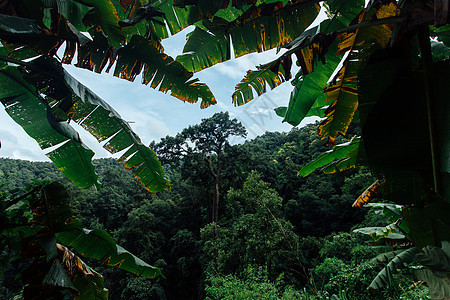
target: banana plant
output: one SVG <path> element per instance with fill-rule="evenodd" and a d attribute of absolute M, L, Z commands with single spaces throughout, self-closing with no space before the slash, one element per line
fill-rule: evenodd
<path fill-rule="evenodd" d="M 146 263 L 115 243 L 111 236 L 103 230 L 89 230 L 83 227 L 80 221 L 74 217 L 69 206 L 69 195 L 62 184 L 54 182 L 36 186 L 26 194 L 3 202 L 7 203 L 0 213 L 2 221 L 1 232 L 2 236 L 10 241 L 9 253 L 1 253 L 14 259 L 14 253 L 19 253 L 22 259 L 28 259 L 32 262 L 21 275 L 25 287 L 23 293 L 24 298 L 45 299 L 70 295 L 76 299 L 108 299 L 108 293 L 103 284 L 103 276 L 84 263 L 81 257 L 86 258 L 94 258 L 104 265 L 116 267 L 146 278 L 152 278 L 162 275 L 161 270 Z M 6 263 L 12 261 L 8 259 Z"/>

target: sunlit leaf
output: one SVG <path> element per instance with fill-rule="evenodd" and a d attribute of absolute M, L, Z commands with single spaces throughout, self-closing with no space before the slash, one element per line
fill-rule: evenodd
<path fill-rule="evenodd" d="M 198 101 L 198 99 L 202 99 L 201 107 L 203 108 L 216 103 L 214 96 L 206 85 L 197 82 L 191 79 L 192 74 L 185 69 L 180 63 L 175 61 L 164 53 L 160 53 L 153 45 L 143 38 L 138 36 L 134 36 L 128 45 L 120 49 L 117 54 L 117 62 L 113 75 L 133 81 L 142 71 L 143 83 L 148 84 L 153 88 L 159 87 L 159 91 L 165 92 L 170 91 L 171 95 L 181 100 L 193 103 Z"/>
<path fill-rule="evenodd" d="M 360 141 L 360 138 L 357 137 L 346 143 L 334 146 L 333 149 L 322 154 L 313 161 L 307 164 L 299 171 L 298 175 L 304 177 L 308 175 L 317 169 L 327 165 L 331 163 L 336 160 L 345 159 L 349 157 L 354 157 L 352 159 L 353 165 L 347 167 L 354 167 L 356 160 L 356 156 L 353 154 L 357 153 Z M 339 169 L 338 163 L 336 166 L 339 171 L 341 171 L 344 169 Z"/>
<path fill-rule="evenodd" d="M 90 31 L 93 36 L 92 41 L 67 24 L 63 16 L 59 15 L 52 16 L 52 31 L 48 33 L 42 33 L 39 26 L 33 21 L 21 18 L 0 15 L 0 21 L 3 17 L 7 26 L 0 27 L 0 38 L 5 38 L 8 42 L 8 36 L 15 32 L 14 43 L 10 45 L 11 49 L 7 49 L 11 56 L 17 59 L 23 59 L 46 53 L 55 53 L 65 40 L 66 49 L 62 61 L 66 63 L 71 63 L 77 49 L 78 51 L 77 67 L 88 69 L 101 73 L 105 68 L 109 70 L 117 60 L 113 75 L 132 81 L 142 72 L 144 83 L 163 92 L 170 91 L 172 96 L 187 102 L 194 103 L 202 98 L 201 109 L 216 103 L 214 96 L 206 85 L 192 78 L 192 73 L 188 72 L 182 65 L 160 51 L 162 46 L 157 41 L 136 35 L 132 37 L 127 45 L 115 51 L 106 37 L 98 30 L 94 28 Z"/>
<path fill-rule="evenodd" d="M 371 236 L 372 237 L 374 241 L 378 241 L 383 238 L 398 240 L 405 239 L 405 234 L 401 233 L 397 224 L 393 223 L 384 227 L 369 227 L 359 228 L 352 231 L 358 233 L 359 233 Z"/>
<path fill-rule="evenodd" d="M 322 62 L 317 62 L 314 67 L 314 72 L 308 74 L 304 76 L 297 82 L 289 100 L 289 106 L 283 121 L 295 126 L 296 126 L 306 117 L 317 100 L 323 93 L 323 89 L 326 85 L 328 80 L 340 62 L 342 56 L 336 55 L 337 47 L 337 43 L 333 43 L 328 49 L 324 57 L 325 64 Z"/>

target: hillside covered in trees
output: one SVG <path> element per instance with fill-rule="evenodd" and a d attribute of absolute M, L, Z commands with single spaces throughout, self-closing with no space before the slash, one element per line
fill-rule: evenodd
<path fill-rule="evenodd" d="M 71 210 L 87 229 L 104 229 L 123 247 L 145 261 L 161 269 L 164 277 L 149 279 L 138 277 L 121 270 L 103 266 L 90 258 L 86 262 L 104 276 L 110 299 L 305 299 L 309 297 L 321 299 L 335 295 L 336 299 L 427 299 L 428 289 L 421 285 L 410 290 L 415 281 L 411 270 L 406 269 L 388 274 L 390 283 L 378 289 L 368 288 L 372 281 L 387 264 L 383 259 L 373 260 L 380 253 L 404 249 L 407 239 L 382 239 L 375 241 L 370 236 L 352 232 L 354 228 L 386 226 L 390 220 L 375 208 L 352 208 L 352 204 L 374 180 L 366 168 L 358 168 L 332 174 L 316 172 L 305 178 L 296 175 L 303 166 L 326 150 L 325 143 L 314 135 L 318 125 L 311 125 L 286 133 L 270 132 L 239 145 L 230 145 L 226 139 L 213 139 L 211 133 L 204 139 L 205 122 L 221 126 L 227 120 L 236 129 L 239 124 L 222 113 L 186 129 L 175 137 L 168 137 L 157 143 L 152 143 L 162 161 L 172 185 L 172 190 L 151 194 L 134 178 L 132 172 L 124 170 L 115 160 L 103 159 L 94 161 L 102 186 L 98 191 L 93 188 L 84 190 L 74 186 L 51 163 L 22 161 L 2 158 L 0 162 L 0 179 L 3 195 L 21 195 L 41 181 L 61 181 L 69 192 Z M 24 263 L 7 259 L 10 240 L 2 238 L 3 269 L 0 298 L 10 299 L 22 291 L 22 276 L 15 276 L 23 271 Z M 188 137 L 198 140 L 183 148 L 184 139 Z M 351 127 L 349 136 L 358 134 L 356 127 Z M 215 149 L 213 155 L 207 155 L 204 148 Z M 215 204 L 219 206 L 216 215 L 213 208 Z M 237 132 L 242 135 L 245 129 L 241 128 Z"/>

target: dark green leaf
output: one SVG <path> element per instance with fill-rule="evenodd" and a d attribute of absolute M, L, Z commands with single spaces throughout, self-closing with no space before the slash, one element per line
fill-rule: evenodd
<path fill-rule="evenodd" d="M 235 57 L 239 57 L 248 53 L 265 51 L 282 45 L 293 40 L 298 33 L 304 31 L 316 17 L 318 12 L 318 5 L 312 2 L 303 2 L 296 0 L 288 3 L 284 6 L 278 3 L 264 4 L 258 7 L 253 6 L 240 17 L 233 22 L 229 22 L 220 18 L 215 18 L 212 23 L 204 20 L 203 25 L 208 31 L 198 28 L 190 35 L 186 44 L 183 50 L 183 55 L 177 57 L 177 61 L 180 61 L 188 70 L 196 72 L 220 62 L 230 59 L 231 42 L 233 47 Z"/>
<path fill-rule="evenodd" d="M 52 113 L 50 108 L 46 102 L 42 100 L 40 95 L 34 86 L 29 84 L 24 78 L 25 74 L 16 68 L 10 67 L 5 67 L 0 73 L 0 100 L 5 107 L 6 111 L 13 119 L 17 123 L 26 131 L 29 136 L 36 140 L 42 149 L 46 149 L 52 146 L 56 146 L 56 149 L 47 154 L 54 161 L 66 177 L 83 188 L 94 186 L 99 186 L 91 159 L 94 153 L 82 144 L 77 132 L 67 123 L 56 120 Z M 61 159 L 67 160 L 63 166 L 61 163 Z"/>
<path fill-rule="evenodd" d="M 112 266 L 125 270 L 142 277 L 151 278 L 158 276 L 162 274 L 159 268 L 152 267 L 120 246 L 115 244 L 111 236 L 103 230 L 96 230 L 78 229 L 76 230 L 61 232 L 56 234 L 58 241 L 69 247 L 73 247 L 82 256 L 96 259 L 100 261 L 105 265 Z"/>
<path fill-rule="evenodd" d="M 443 43 L 432 40 L 430 40 L 431 45 L 432 57 L 434 62 L 446 60 L 450 59 L 450 48 L 448 47 Z"/>
<path fill-rule="evenodd" d="M 415 247 L 404 250 L 396 255 L 392 259 L 378 274 L 371 283 L 369 287 L 374 289 L 378 289 L 386 285 L 390 280 L 390 274 L 403 267 L 404 267 L 404 263 L 408 263 L 413 261 L 415 255 L 419 250 Z M 391 256 L 393 255 L 388 255 Z"/>
<path fill-rule="evenodd" d="M 105 144 L 104 148 L 113 154 L 130 147 L 136 151 L 132 152 L 128 151 L 129 155 L 123 155 L 120 159 L 128 169 L 133 169 L 133 174 L 139 178 L 144 187 L 153 192 L 160 191 L 169 188 L 170 184 L 164 177 L 164 171 L 154 152 L 142 144 L 138 136 L 132 130 L 128 123 L 122 119 L 118 113 L 102 99 L 89 89 L 79 82 L 64 70 L 64 78 L 68 84 L 79 98 L 77 102 L 69 113 L 75 121 L 97 138 L 100 142 L 104 140 L 109 139 Z"/>
<path fill-rule="evenodd" d="M 235 106 L 242 105 L 254 99 L 252 89 L 254 89 L 259 96 L 266 92 L 266 85 L 273 89 L 291 78 L 291 72 L 290 72 L 292 61 L 290 56 L 283 56 L 283 58 L 275 61 L 268 64 L 259 66 L 257 71 L 248 71 L 247 74 L 236 87 L 236 91 L 232 95 L 233 102 Z"/>
<path fill-rule="evenodd" d="M 296 126 L 307 116 L 314 104 L 319 104 L 317 100 L 323 93 L 323 91 L 330 77 L 339 63 L 342 57 L 341 55 L 336 55 L 337 49 L 337 43 L 333 43 L 328 49 L 325 55 L 325 64 L 317 62 L 314 67 L 314 72 L 306 75 L 301 78 L 296 85 L 290 97 L 288 109 L 283 121 L 295 126 Z M 317 110 L 320 105 L 316 105 Z"/>
<path fill-rule="evenodd" d="M 299 171 L 298 175 L 304 177 L 308 175 L 314 171 L 319 168 L 327 165 L 331 163 L 336 160 L 352 157 L 355 152 L 357 152 L 359 146 L 360 138 L 357 137 L 346 143 L 334 146 L 332 150 L 322 154 L 313 161 L 307 164 Z M 353 164 L 356 163 L 356 159 L 352 158 Z M 341 170 L 337 164 L 336 166 L 340 172 Z"/>

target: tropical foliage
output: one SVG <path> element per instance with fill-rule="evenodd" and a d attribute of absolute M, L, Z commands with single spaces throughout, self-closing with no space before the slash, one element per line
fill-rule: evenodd
<path fill-rule="evenodd" d="M 337 146 L 300 170 L 300 175 L 305 175 L 322 166 L 327 173 L 345 170 L 362 164 L 369 166 L 379 183 L 369 188 L 358 203 L 367 202 L 379 190 L 386 199 L 403 206 L 401 219 L 408 225 L 408 236 L 419 250 L 424 269 L 417 273 L 425 279 L 436 297 L 450 297 L 443 278 L 435 274 L 448 271 L 432 258 L 433 253 L 446 259 L 446 242 L 450 240 L 450 216 L 449 111 L 449 14 L 448 1 L 408 0 L 374 0 L 365 5 L 363 0 L 286 1 L 162 1 L 75 0 L 59 1 L 2 0 L 0 6 L 0 99 L 8 114 L 34 139 L 66 177 L 82 188 L 100 185 L 91 160 L 93 155 L 70 124 L 72 119 L 101 141 L 106 141 L 104 147 L 112 153 L 121 152 L 120 162 L 133 173 L 149 191 L 159 191 L 169 188 L 169 182 L 164 178 L 163 169 L 154 152 L 144 145 L 126 122 L 107 103 L 74 79 L 62 68 L 62 64 L 72 64 L 76 55 L 75 66 L 97 72 L 112 70 L 114 76 L 133 81 L 140 74 L 144 83 L 188 102 L 200 101 L 202 109 L 217 102 L 207 86 L 193 78 L 193 73 L 229 59 L 277 47 L 285 49 L 277 59 L 249 72 L 237 86 L 232 98 L 235 105 L 242 105 L 254 99 L 253 91 L 259 95 L 291 79 L 295 87 L 286 106 L 275 109 L 285 122 L 296 126 L 307 116 L 319 116 L 324 118 L 316 131 L 328 145 L 335 145 L 338 137 L 348 134 L 353 123 L 360 123 L 361 133 L 346 144 Z M 191 25 L 195 26 L 180 56 L 174 59 L 166 55 L 161 45 L 161 40 Z M 321 9 L 328 15 L 315 27 L 309 28 Z M 374 234 L 384 236 L 398 232 L 388 227 Z M 293 54 L 300 70 L 292 77 Z M 280 156 L 287 152 L 296 150 L 287 144 Z M 62 59 L 57 57 L 57 50 L 64 47 Z M 216 187 L 215 206 L 217 211 L 219 193 Z"/>

